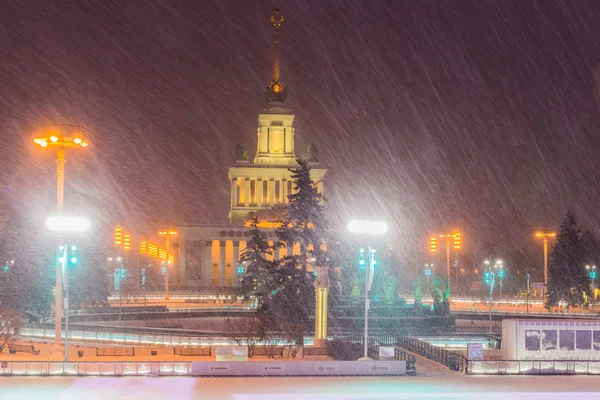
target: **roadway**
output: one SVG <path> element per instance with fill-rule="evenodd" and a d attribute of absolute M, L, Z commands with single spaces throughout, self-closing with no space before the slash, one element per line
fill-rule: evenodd
<path fill-rule="evenodd" d="M 513 400 L 545 400 L 563 398 L 571 400 L 583 400 L 600 399 L 600 378 L 588 376 L 473 376 L 455 375 L 451 376 L 402 377 L 377 378 L 367 377 L 336 378 L 310 377 L 253 378 L 125 377 L 13 377 L 0 379 L 0 398 L 15 400 L 44 400 L 49 399 L 72 400 L 94 400 L 119 399 L 162 400 L 168 399 L 187 400 L 192 399 L 277 400 L 323 400 L 416 399 L 497 400 L 509 398 Z"/>

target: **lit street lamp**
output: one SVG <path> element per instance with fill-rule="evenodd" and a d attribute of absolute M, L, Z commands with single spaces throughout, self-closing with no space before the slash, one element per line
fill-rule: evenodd
<path fill-rule="evenodd" d="M 165 236 L 166 242 L 166 251 L 165 270 L 165 300 L 169 300 L 169 274 L 171 262 L 171 256 L 169 252 L 170 250 L 170 240 L 171 236 L 175 236 L 179 233 L 177 231 L 169 228 L 161 230 L 157 233 L 161 236 Z"/>
<path fill-rule="evenodd" d="M 548 282 L 548 261 L 547 263 L 548 255 L 548 238 L 552 238 L 556 237 L 556 232 L 551 232 L 539 231 L 535 233 L 536 238 L 542 238 L 543 242 L 543 247 L 544 269 L 544 291 L 545 293 Z"/>
<path fill-rule="evenodd" d="M 80 128 L 68 125 L 48 125 L 40 128 L 39 132 L 40 136 L 34 139 L 34 143 L 46 149 L 46 147 L 56 149 L 57 158 L 56 161 L 57 185 L 57 216 L 61 217 L 63 213 L 64 195 L 65 152 L 68 149 L 87 147 L 88 143 L 84 137 Z M 61 341 L 62 299 L 62 264 L 58 262 L 59 254 L 57 250 L 56 277 L 55 296 L 55 344 L 60 345 Z M 57 249 L 63 244 L 63 238 L 62 231 L 58 231 L 57 240 Z"/>
<path fill-rule="evenodd" d="M 449 282 L 451 282 L 450 253 L 451 244 L 454 251 L 460 251 L 462 245 L 461 232 L 455 232 L 453 233 L 439 234 L 439 238 L 445 239 L 446 243 L 446 272 Z M 437 252 L 437 239 L 434 235 L 430 239 L 430 250 L 433 255 Z M 456 275 L 455 280 L 458 280 L 458 271 L 456 271 Z M 457 267 L 457 262 L 454 266 Z M 455 282 L 456 287 L 457 282 Z"/>
<path fill-rule="evenodd" d="M 369 300 L 368 295 L 372 282 L 372 277 L 374 264 L 373 259 L 375 249 L 367 246 L 369 264 L 365 269 L 365 302 L 364 325 L 364 356 L 358 360 L 371 360 L 368 356 L 368 320 Z M 387 225 L 385 222 L 377 221 L 351 221 L 348 225 L 348 230 L 352 233 L 365 235 L 365 241 L 367 236 L 385 234 L 387 231 Z"/>
<path fill-rule="evenodd" d="M 76 254 L 77 247 L 60 244 L 58 250 L 57 266 L 61 266 L 58 272 L 60 276 L 61 288 L 62 291 L 62 281 L 64 278 L 64 286 L 65 296 L 64 300 L 65 318 L 65 337 L 64 360 L 68 362 L 68 347 L 69 325 L 69 300 L 68 302 L 69 289 L 68 280 L 69 276 L 68 265 L 76 265 L 78 261 Z M 84 233 L 89 229 L 90 223 L 88 219 L 77 217 L 71 217 L 59 216 L 57 217 L 51 217 L 47 219 L 46 224 L 49 230 L 60 233 L 59 234 L 62 243 L 64 233 Z M 58 324 L 62 329 L 62 310 L 63 304 L 61 295 L 61 303 L 56 304 L 56 308 L 55 313 Z M 57 284 L 56 296 L 58 299 L 58 286 Z"/>

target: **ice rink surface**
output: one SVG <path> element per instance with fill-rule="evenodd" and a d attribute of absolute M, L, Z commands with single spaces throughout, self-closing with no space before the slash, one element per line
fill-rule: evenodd
<path fill-rule="evenodd" d="M 0 377 L 0 399 L 29 400 L 59 399 L 64 400 L 110 400 L 114 399 L 165 400 L 210 399 L 260 400 L 330 400 L 405 399 L 508 400 L 600 399 L 600 378 L 592 376 L 504 376 L 485 377 L 457 375 L 450 377 L 405 377 L 373 378 L 369 377 L 335 378 L 311 377 L 303 378 L 286 377 L 254 378 L 125 377 Z"/>

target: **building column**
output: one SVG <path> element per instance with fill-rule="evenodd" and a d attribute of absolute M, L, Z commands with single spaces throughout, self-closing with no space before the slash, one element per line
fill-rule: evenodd
<path fill-rule="evenodd" d="M 224 286 L 225 276 L 226 251 L 225 242 L 226 241 L 219 241 L 219 282 L 220 286 Z"/>
<path fill-rule="evenodd" d="M 239 286 L 239 275 L 238 271 L 239 263 L 239 242 L 237 241 L 233 241 L 233 269 L 234 267 L 233 274 L 233 279 L 232 286 L 236 287 Z"/>
<path fill-rule="evenodd" d="M 244 178 L 245 182 L 245 189 L 244 187 L 245 194 L 244 198 L 245 202 L 245 207 L 247 207 L 249 206 L 250 196 L 250 178 L 246 178 L 248 177 Z"/>
<path fill-rule="evenodd" d="M 316 266 L 315 269 L 316 274 L 315 287 L 315 298 L 316 302 L 315 315 L 315 326 L 314 347 L 319 347 L 321 348 L 326 347 L 327 335 L 328 303 L 328 293 L 329 287 L 328 268 Z"/>
<path fill-rule="evenodd" d="M 274 249 L 273 252 L 273 259 L 276 261 L 280 260 L 281 258 L 280 250 L 280 246 L 277 245 Z M 276 243 L 278 243 L 277 241 Z"/>
<path fill-rule="evenodd" d="M 275 202 L 274 203 L 275 184 L 275 182 L 273 178 L 269 179 L 269 206 L 274 206 Z"/>
<path fill-rule="evenodd" d="M 287 181 L 286 179 L 282 179 L 281 182 L 282 201 L 283 204 L 287 203 L 287 194 L 288 196 L 287 189 Z"/>
<path fill-rule="evenodd" d="M 279 256 L 279 258 L 282 258 L 288 255 L 288 242 L 283 242 L 283 245 L 279 247 L 279 252 L 278 250 Z"/>
<path fill-rule="evenodd" d="M 179 256 L 178 254 L 179 262 L 179 283 L 181 283 L 185 280 L 186 274 L 186 241 L 184 240 L 180 240 L 179 243 Z"/>
<path fill-rule="evenodd" d="M 212 241 L 205 241 L 204 245 L 203 254 L 203 258 L 201 270 L 201 278 L 205 283 L 206 285 L 210 286 L 212 277 Z"/>
<path fill-rule="evenodd" d="M 259 208 L 262 207 L 263 201 L 263 182 L 261 178 L 258 178 L 256 181 L 256 190 L 257 200 L 257 204 Z"/>
<path fill-rule="evenodd" d="M 237 205 L 237 201 L 236 197 L 237 193 L 237 179 L 233 178 L 231 181 L 231 208 L 235 207 Z"/>
<path fill-rule="evenodd" d="M 328 287 L 326 286 L 318 285 L 315 287 L 316 293 L 315 328 L 314 347 L 322 348 L 326 347 L 327 337 L 327 327 Z"/>

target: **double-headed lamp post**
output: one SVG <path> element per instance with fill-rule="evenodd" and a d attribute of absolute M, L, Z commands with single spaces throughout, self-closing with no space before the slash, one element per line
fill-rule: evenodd
<path fill-rule="evenodd" d="M 430 295 L 430 279 L 432 275 L 432 271 L 434 270 L 434 264 L 425 264 L 424 274 L 426 278 L 427 282 L 427 294 Z"/>
<path fill-rule="evenodd" d="M 57 217 L 63 216 L 64 198 L 64 177 L 66 160 L 65 155 L 67 149 L 88 147 L 88 143 L 83 135 L 83 130 L 79 127 L 68 125 L 48 125 L 40 127 L 38 131 L 38 137 L 34 138 L 34 143 L 44 148 L 51 148 L 56 150 L 57 157 L 56 162 L 57 186 Z M 60 257 L 58 248 L 63 245 L 63 240 L 62 231 L 58 231 L 57 240 L 56 275 L 55 298 L 55 344 L 60 345 L 61 341 L 62 299 L 62 264 L 58 260 Z"/>
<path fill-rule="evenodd" d="M 484 267 L 486 271 L 484 274 L 485 278 L 485 283 L 489 285 L 489 333 L 491 334 L 493 333 L 492 329 L 493 297 L 493 293 L 495 282 L 495 273 L 489 260 L 484 260 Z"/>
<path fill-rule="evenodd" d="M 367 246 L 369 264 L 365 268 L 365 301 L 364 324 L 364 357 L 358 360 L 371 360 L 368 356 L 368 317 L 369 303 L 368 292 L 370 291 L 370 287 L 372 283 L 372 269 L 374 265 L 370 261 L 373 248 Z M 364 235 L 367 242 L 367 236 L 385 234 L 387 231 L 387 223 L 380 221 L 351 221 L 348 225 L 348 230 L 354 234 Z"/>
<path fill-rule="evenodd" d="M 500 284 L 499 282 L 500 290 L 500 298 L 502 297 L 503 281 L 504 276 L 505 272 L 503 261 L 499 259 L 495 261 L 494 268 L 497 271 L 496 274 L 500 279 Z"/>
<path fill-rule="evenodd" d="M 591 307 L 593 310 L 593 307 L 595 299 L 595 281 L 597 277 L 596 265 L 586 265 L 586 269 L 590 278 L 591 291 L 591 295 L 592 301 Z"/>
<path fill-rule="evenodd" d="M 62 280 L 64 275 L 65 301 L 64 300 L 65 315 L 65 337 L 64 360 L 68 362 L 68 346 L 69 324 L 68 278 L 69 276 L 68 265 L 76 265 L 78 260 L 74 253 L 77 249 L 76 246 L 68 246 L 63 243 L 58 246 L 57 267 L 60 267 L 57 276 L 57 282 L 61 282 L 60 288 L 62 291 Z M 90 228 L 90 222 L 86 218 L 76 217 L 66 217 L 62 216 L 54 216 L 47 219 L 46 224 L 47 228 L 52 231 L 57 232 L 62 241 L 64 233 L 84 233 Z M 59 327 L 61 327 L 62 296 L 61 292 L 61 303 L 56 304 L 56 310 L 55 312 Z M 59 299 L 59 287 L 57 283 L 56 296 Z M 60 343 L 60 330 L 59 332 L 58 343 Z M 71 249 L 70 258 L 68 255 Z"/>

